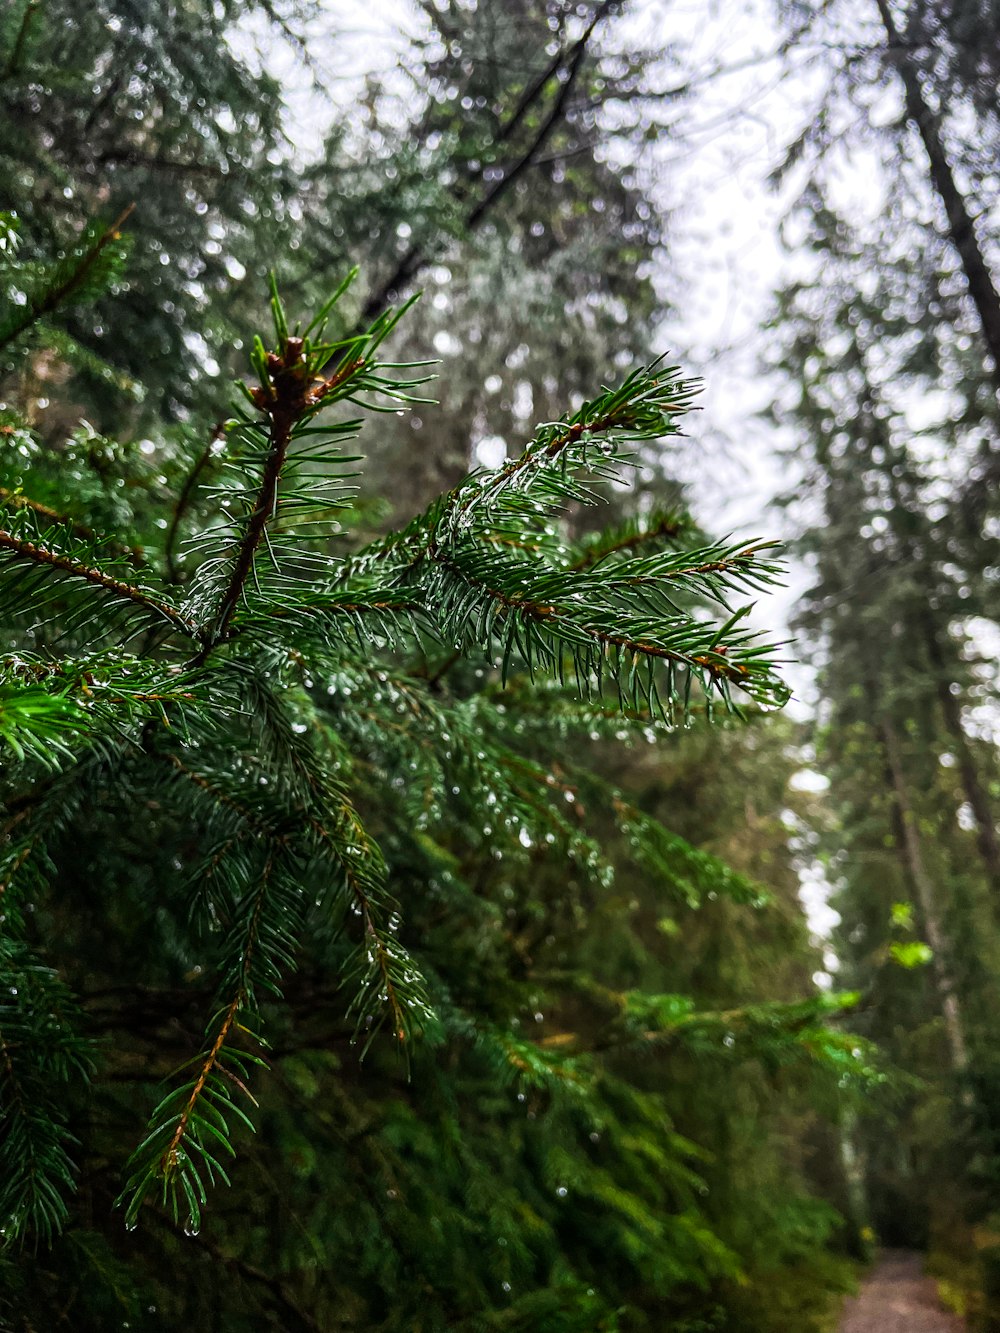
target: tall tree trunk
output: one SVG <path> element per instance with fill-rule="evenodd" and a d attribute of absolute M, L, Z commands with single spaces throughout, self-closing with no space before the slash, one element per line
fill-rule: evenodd
<path fill-rule="evenodd" d="M 956 756 L 961 785 L 975 822 L 978 847 L 992 893 L 995 910 L 1000 910 L 1000 844 L 992 805 L 963 726 L 959 699 L 952 691 L 954 673 L 942 645 L 942 633 L 947 634 L 947 624 L 934 604 L 931 593 L 934 583 L 934 564 L 929 554 L 913 534 L 915 526 L 925 520 L 919 495 L 912 479 L 912 465 L 905 446 L 894 447 L 887 426 L 880 442 L 888 460 L 899 466 L 887 466 L 883 473 L 892 501 L 894 513 L 907 520 L 901 542 L 907 563 L 918 575 L 930 599 L 924 603 L 920 625 L 942 717 Z M 868 376 L 867 355 L 870 348 L 858 344 L 866 380 L 866 392 L 874 405 L 882 397 Z"/>
<path fill-rule="evenodd" d="M 990 797 L 982 780 L 963 725 L 959 700 L 952 692 L 936 627 L 928 615 L 925 625 L 925 635 L 929 661 L 934 671 L 936 691 L 943 720 L 952 742 L 962 787 L 975 822 L 978 848 L 996 901 L 1000 903 L 1000 843 Z"/>
<path fill-rule="evenodd" d="M 963 1073 L 969 1064 L 961 1008 L 949 967 L 945 933 L 939 913 L 935 890 L 926 866 L 916 818 L 910 801 L 897 737 L 891 720 L 883 714 L 876 725 L 882 743 L 890 782 L 896 805 L 900 845 L 909 878 L 915 893 L 929 944 L 933 952 L 932 964 L 936 987 L 939 995 L 952 1067 L 956 1073 Z"/>
<path fill-rule="evenodd" d="M 909 49 L 897 26 L 887 0 L 876 0 L 891 56 L 903 84 L 907 116 L 919 133 L 928 157 L 932 184 L 945 209 L 949 237 L 958 253 L 971 297 L 976 309 L 993 370 L 994 385 L 1000 393 L 1000 299 L 978 239 L 973 219 L 955 179 L 943 141 L 939 117 L 926 100 L 917 69 L 909 53 Z"/>

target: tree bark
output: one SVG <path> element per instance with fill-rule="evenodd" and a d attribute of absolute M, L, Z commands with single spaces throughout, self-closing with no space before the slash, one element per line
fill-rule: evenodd
<path fill-rule="evenodd" d="M 939 117 L 926 100 L 917 69 L 897 26 L 887 0 L 876 0 L 891 57 L 903 83 L 907 117 L 919 133 L 929 160 L 931 182 L 945 210 L 948 235 L 959 256 L 971 298 L 976 309 L 986 347 L 992 366 L 994 387 L 1000 394 L 1000 298 L 979 242 L 973 218 L 955 178 L 943 141 Z"/>
<path fill-rule="evenodd" d="M 995 902 L 1000 903 L 1000 841 L 989 795 L 981 778 L 962 723 L 960 702 L 952 692 L 936 627 L 928 616 L 925 628 L 928 657 L 935 676 L 935 687 L 943 720 L 953 744 L 962 788 L 974 818 L 978 848 L 985 867 Z"/>
<path fill-rule="evenodd" d="M 947 621 L 933 602 L 934 572 L 933 560 L 913 534 L 915 525 L 926 522 L 916 488 L 912 480 L 912 465 L 905 446 L 894 448 L 889 430 L 885 428 L 881 443 L 888 459 L 894 459 L 899 466 L 887 466 L 883 472 L 891 497 L 894 514 L 904 520 L 901 541 L 906 561 L 918 573 L 928 597 L 919 620 L 942 718 L 956 756 L 962 790 L 974 817 L 978 847 L 993 897 L 994 909 L 1000 911 L 1000 841 L 991 800 L 981 776 L 962 723 L 960 700 L 952 691 L 955 673 L 948 661 L 942 644 L 942 634 L 947 634 Z M 867 383 L 866 391 L 873 404 L 880 400 L 878 391 L 868 378 L 867 355 L 870 349 L 858 344 Z"/>
<path fill-rule="evenodd" d="M 939 914 L 934 885 L 927 870 L 915 814 L 909 798 L 897 737 L 892 722 L 884 713 L 878 720 L 877 728 L 885 756 L 888 775 L 895 800 L 900 850 L 918 903 L 929 945 L 933 952 L 932 963 L 953 1071 L 960 1074 L 968 1068 L 968 1056 L 961 1008 L 948 963 L 946 934 Z"/>

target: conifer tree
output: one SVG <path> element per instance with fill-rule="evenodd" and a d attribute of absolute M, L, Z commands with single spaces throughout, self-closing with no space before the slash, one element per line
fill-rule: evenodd
<path fill-rule="evenodd" d="M 402 331 L 412 355 L 442 357 L 451 368 L 440 389 L 444 417 L 428 444 L 422 418 L 390 422 L 382 443 L 386 464 L 422 505 L 469 470 L 479 444 L 495 452 L 525 433 L 530 417 L 556 416 L 567 401 L 582 399 L 610 364 L 621 370 L 650 356 L 649 332 L 665 309 L 651 279 L 652 266 L 667 267 L 663 222 L 644 182 L 638 136 L 629 140 L 629 154 L 614 151 L 626 138 L 620 121 L 647 105 L 650 57 L 629 45 L 617 3 L 566 4 L 563 0 L 519 0 L 504 7 L 451 3 L 422 7 L 428 30 L 422 43 L 407 51 L 406 76 L 414 95 L 400 100 L 396 79 L 373 80 L 361 114 L 335 122 L 321 158 L 307 169 L 303 201 L 305 243 L 288 264 L 288 282 L 307 304 L 318 296 L 312 255 L 318 250 L 361 264 L 369 284 L 358 316 L 363 319 L 422 285 L 429 294 Z"/>
<path fill-rule="evenodd" d="M 992 1206 L 982 1188 L 982 1163 L 968 1170 L 977 1125 L 989 1114 L 969 1092 L 973 1085 L 989 1101 L 992 1031 L 980 1018 L 994 1003 L 998 945 L 995 843 L 996 748 L 974 728 L 975 711 L 993 692 L 978 656 L 972 627 L 993 610 L 961 563 L 967 550 L 950 517 L 942 479 L 914 459 L 914 430 L 897 396 L 900 385 L 926 368 L 924 349 L 904 344 L 899 294 L 908 277 L 889 261 L 861 294 L 854 277 L 870 252 L 816 191 L 811 200 L 812 240 L 825 265 L 823 299 L 806 283 L 784 292 L 775 323 L 784 336 L 784 372 L 796 375 L 797 394 L 777 416 L 796 429 L 803 482 L 795 500 L 799 516 L 820 505 L 823 518 L 803 541 L 817 574 L 800 617 L 820 672 L 819 760 L 829 776 L 835 817 L 825 839 L 842 922 L 837 944 L 847 978 L 868 997 L 858 1022 L 905 1069 L 927 1081 L 898 1108 L 900 1136 L 890 1144 L 881 1124 L 861 1125 L 859 1143 L 867 1162 L 871 1213 L 882 1235 L 959 1254 L 967 1241 L 962 1226 Z"/>
<path fill-rule="evenodd" d="M 109 224 L 131 205 L 130 264 L 117 285 L 95 288 L 95 301 L 64 302 L 58 310 L 58 338 L 45 357 L 35 357 L 16 399 L 45 426 L 38 399 L 52 400 L 51 429 L 56 435 L 66 422 L 53 419 L 56 401 L 68 420 L 75 402 L 98 427 L 134 430 L 137 417 L 184 419 L 194 403 L 213 403 L 238 364 L 215 367 L 255 316 L 266 273 L 261 236 L 280 243 L 286 202 L 292 192 L 279 83 L 248 54 L 248 43 L 231 40 L 237 18 L 261 31 L 300 32 L 308 7 L 292 0 L 252 4 L 136 4 L 115 0 L 82 5 L 64 1 L 11 0 L 0 15 L 0 209 L 18 215 L 25 258 L 42 268 L 66 262 L 90 228 Z M 70 368 L 76 375 L 71 388 L 63 382 Z M 240 282 L 249 271 L 257 281 Z"/>
<path fill-rule="evenodd" d="M 155 1327 L 159 1317 L 247 1330 L 263 1315 L 291 1328 L 343 1327 L 626 1327 L 664 1308 L 705 1313 L 705 1292 L 740 1275 L 740 1260 L 699 1205 L 698 1146 L 673 1129 L 662 1094 L 636 1073 L 656 1054 L 804 1071 L 819 1061 L 842 1079 L 863 1076 L 859 1047 L 823 1023 L 838 1000 L 758 1001 L 716 1010 L 626 981 L 571 964 L 571 944 L 592 915 L 611 928 L 624 909 L 612 892 L 616 861 L 627 852 L 648 884 L 688 905 L 722 894 L 754 911 L 760 889 L 647 816 L 604 777 L 563 761 L 569 736 L 663 735 L 694 716 L 784 701 L 772 650 L 744 628 L 740 593 L 767 586 L 777 574 L 770 542 L 685 543 L 688 525 L 657 520 L 575 538 L 562 519 L 567 504 L 591 511 L 643 443 L 676 433 L 695 387 L 662 362 L 637 370 L 538 432 L 506 465 L 472 472 L 401 529 L 358 547 L 344 533 L 357 457 L 345 451 L 366 414 L 418 403 L 427 369 L 382 359 L 400 312 L 380 315 L 362 334 L 332 332 L 346 283 L 310 323 L 291 325 L 275 293 L 271 345 L 253 341 L 252 380 L 218 442 L 223 466 L 190 539 L 189 577 L 181 588 L 163 576 L 164 534 L 177 496 L 153 469 L 150 493 L 110 522 L 101 505 L 152 469 L 143 453 L 90 437 L 56 455 L 12 419 L 0 538 L 0 595 L 7 632 L 0 733 L 5 748 L 0 1092 L 6 1319 L 15 1329 L 50 1324 L 71 1308 L 75 1328 Z M 311 1212 L 305 1235 L 282 1226 L 282 1172 L 307 1183 L 292 1201 Z M 187 1285 L 163 1281 L 162 1246 L 180 1263 L 187 1243 L 205 1262 Z M 363 1257 L 347 1279 L 318 1271 L 308 1246 Z M 81 511 L 77 480 L 99 470 L 104 489 Z M 638 959 L 639 940 L 622 921 L 617 948 Z M 456 653 L 470 664 L 452 680 L 441 673 Z"/>
<path fill-rule="evenodd" d="M 964 560 L 974 577 L 993 562 L 995 538 L 991 535 L 998 446 L 998 363 L 1000 332 L 995 162 L 998 116 L 997 87 L 986 50 L 996 47 L 996 15 L 990 4 L 873 0 L 870 6 L 815 7 L 782 0 L 778 7 L 792 51 L 804 56 L 817 42 L 825 54 L 821 91 L 777 174 L 807 167 L 802 212 L 823 211 L 841 152 L 870 154 L 881 200 L 875 216 L 860 228 L 865 242 L 895 272 L 891 306 L 882 307 L 904 374 L 896 390 L 941 395 L 948 405 L 934 415 L 933 434 L 963 458 L 967 476 L 951 485 L 952 525 L 968 542 Z M 859 291 L 870 277 L 858 270 Z"/>

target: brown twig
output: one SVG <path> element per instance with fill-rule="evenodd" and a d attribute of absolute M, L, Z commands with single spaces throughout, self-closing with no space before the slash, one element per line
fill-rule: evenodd
<path fill-rule="evenodd" d="M 66 526 L 75 536 L 88 541 L 99 540 L 112 551 L 128 558 L 135 568 L 139 568 L 145 565 L 145 554 L 141 547 L 128 546 L 113 539 L 101 537 L 92 529 L 61 512 L 19 493 L 0 486 L 0 504 L 15 508 L 26 508 L 52 523 Z"/>
<path fill-rule="evenodd" d="M 217 1062 L 226 1038 L 236 1018 L 236 1015 L 244 997 L 242 987 L 230 1004 L 220 1025 L 215 1039 L 196 1080 L 189 1098 L 179 1117 L 174 1133 L 161 1159 L 161 1170 L 164 1175 L 169 1174 L 177 1164 L 178 1150 L 186 1131 L 192 1113 L 205 1085 Z"/>
<path fill-rule="evenodd" d="M 717 684 L 722 678 L 744 685 L 749 675 L 748 668 L 737 663 L 726 662 L 726 646 L 718 645 L 711 649 L 712 656 L 702 655 L 693 656 L 641 639 L 635 639 L 590 625 L 571 622 L 596 644 L 616 651 L 643 657 L 656 658 L 684 666 L 700 665 Z M 448 568 L 462 580 L 479 588 L 509 611 L 547 625 L 557 624 L 566 618 L 556 605 L 535 602 L 520 595 L 512 596 L 492 587 L 485 581 L 471 574 L 441 552 L 438 547 L 429 552 L 430 558 Z"/>
<path fill-rule="evenodd" d="M 307 409 L 324 399 L 359 370 L 363 363 L 361 356 L 345 361 L 329 378 L 316 381 L 308 376 L 303 358 L 303 344 L 300 338 L 287 338 L 281 352 L 269 354 L 269 380 L 253 391 L 255 403 L 269 421 L 268 448 L 257 498 L 236 551 L 232 572 L 220 600 L 213 627 L 207 633 L 203 649 L 195 660 L 195 665 L 202 665 L 212 651 L 227 637 L 230 624 L 253 568 L 256 554 L 277 505 L 279 483 L 296 423 Z"/>
<path fill-rule="evenodd" d="M 58 569 L 164 617 L 172 626 L 190 638 L 199 639 L 199 634 L 194 624 L 174 608 L 156 599 L 141 589 L 117 579 L 103 571 L 81 563 L 41 545 L 22 539 L 0 528 L 0 549 L 8 550 L 17 558 Z"/>

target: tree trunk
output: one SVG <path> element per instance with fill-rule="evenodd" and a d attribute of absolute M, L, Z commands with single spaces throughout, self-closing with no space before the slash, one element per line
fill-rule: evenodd
<path fill-rule="evenodd" d="M 925 603 L 920 622 L 943 722 L 952 742 L 958 766 L 961 786 L 974 817 L 978 845 L 996 910 L 1000 910 L 1000 845 L 992 805 L 962 724 L 961 704 L 952 690 L 954 671 L 949 667 L 942 644 L 942 633 L 947 634 L 947 622 L 931 600 Z M 907 520 L 908 534 L 900 538 L 907 563 L 918 573 L 929 598 L 934 584 L 934 565 L 930 556 L 913 534 L 913 525 L 926 521 L 912 476 L 912 465 L 905 447 L 893 449 L 890 433 L 887 428 L 881 442 L 887 457 L 900 465 L 886 467 L 883 474 L 889 489 L 895 514 Z M 879 399 L 878 390 L 868 381 L 867 394 L 874 404 Z M 867 381 L 866 349 L 859 345 Z"/>
<path fill-rule="evenodd" d="M 943 719 L 953 744 L 962 787 L 975 821 L 978 848 L 986 870 L 995 903 L 1000 903 L 1000 844 L 991 803 L 986 787 L 982 781 L 962 723 L 960 703 L 950 688 L 939 638 L 933 623 L 928 617 L 925 628 L 928 657 L 935 676 L 935 687 Z"/>
<path fill-rule="evenodd" d="M 887 0 L 876 0 L 891 56 L 903 84 L 907 116 L 919 133 L 929 160 L 931 182 L 945 209 L 948 235 L 959 255 L 971 298 L 975 306 L 992 366 L 994 386 L 1000 393 L 1000 299 L 978 240 L 973 219 L 955 179 L 944 145 L 938 116 L 926 101 L 918 72 L 897 27 Z"/>
<path fill-rule="evenodd" d="M 910 802 L 897 739 L 893 725 L 887 716 L 883 715 L 877 725 L 886 760 L 888 774 L 896 805 L 899 842 L 907 872 L 915 893 L 929 944 L 933 952 L 932 964 L 936 987 L 939 994 L 952 1067 L 956 1073 L 963 1073 L 969 1064 L 961 1008 L 947 960 L 945 932 L 939 915 L 934 886 L 926 868 L 916 818 Z"/>

